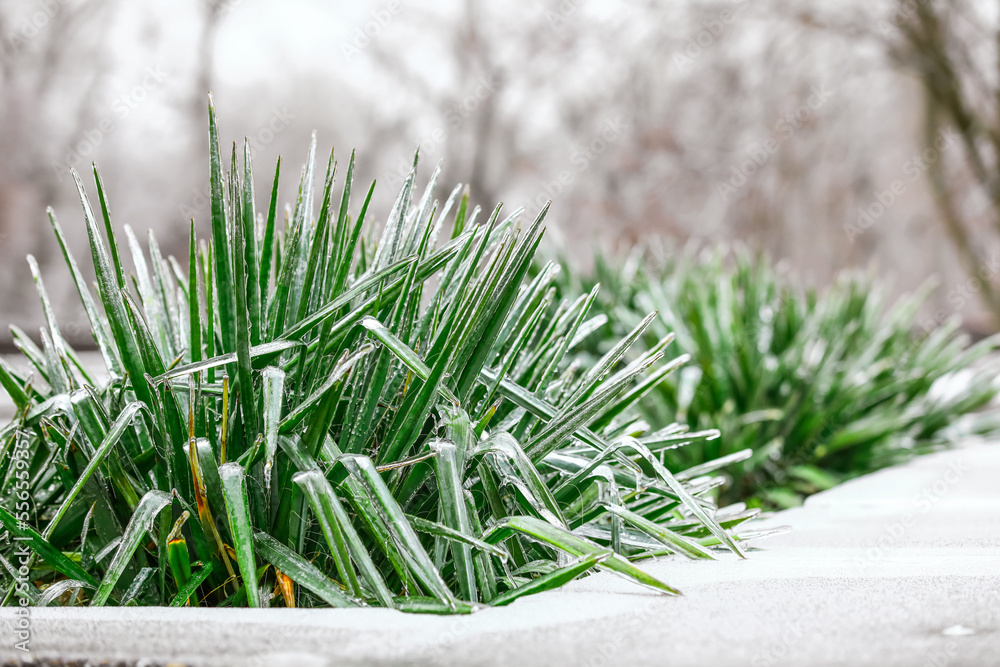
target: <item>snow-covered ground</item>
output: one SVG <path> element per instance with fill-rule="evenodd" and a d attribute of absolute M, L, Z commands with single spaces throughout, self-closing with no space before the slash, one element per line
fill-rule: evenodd
<path fill-rule="evenodd" d="M 1000 445 L 977 445 L 932 455 L 848 483 L 809 499 L 804 507 L 777 514 L 770 523 L 791 525 L 792 532 L 760 542 L 744 562 L 720 554 L 720 563 L 665 559 L 643 566 L 685 593 L 682 598 L 653 595 L 609 574 L 599 574 L 554 591 L 465 617 L 416 616 L 383 609 L 341 610 L 258 610 L 129 608 L 31 610 L 31 648 L 35 657 L 137 661 L 141 659 L 195 665 L 516 665 L 524 667 L 539 665 L 844 665 L 900 666 L 995 665 L 1000 651 L 1000 505 L 996 482 L 1000 469 Z M 1 610 L 0 637 L 13 637 L 13 611 Z M 9 640 L 0 645 L 0 660 L 20 657 Z"/>

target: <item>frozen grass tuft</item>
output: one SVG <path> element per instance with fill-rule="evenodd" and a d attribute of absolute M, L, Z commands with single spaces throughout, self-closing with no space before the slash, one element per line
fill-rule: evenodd
<path fill-rule="evenodd" d="M 6 605 L 25 597 L 35 605 L 377 606 L 452 614 L 558 587 L 595 569 L 610 571 L 666 595 L 678 591 L 632 565 L 636 558 L 670 553 L 709 559 L 717 547 L 743 554 L 734 529 L 755 514 L 736 507 L 720 515 L 711 501 L 716 469 L 748 453 L 685 470 L 664 466 L 663 452 L 681 444 L 718 438 L 711 427 L 691 434 L 678 425 L 654 433 L 633 409 L 686 360 L 669 356 L 670 334 L 639 353 L 629 351 L 650 333 L 655 316 L 644 317 L 592 364 L 575 362 L 577 348 L 605 322 L 594 310 L 597 289 L 572 301 L 555 302 L 551 283 L 556 266 L 528 279 L 546 211 L 533 220 L 470 206 L 468 190 L 457 186 L 442 204 L 434 198 L 437 171 L 422 193 L 415 190 L 416 161 L 384 226 L 370 221 L 371 188 L 354 190 L 354 160 L 316 165 L 312 146 L 290 217 L 278 218 L 279 164 L 267 179 L 270 195 L 260 210 L 249 147 L 233 147 L 227 170 L 223 164 L 215 111 L 210 103 L 212 219 L 192 224 L 187 258 L 164 258 L 151 234 L 145 249 L 128 227 L 118 234 L 95 166 L 96 210 L 82 180 L 76 175 L 97 283 L 95 292 L 85 282 L 55 217 L 49 214 L 111 380 L 96 384 L 62 335 L 33 262 L 46 322 L 39 347 L 17 329 L 13 334 L 32 371 L 24 376 L 0 365 L 0 380 L 18 407 L 18 417 L 0 433 L 1 523 L 18 539 L 1 548 Z M 124 271 L 124 252 L 131 253 L 134 275 Z M 27 545 L 32 555 L 20 561 L 19 545 Z"/>

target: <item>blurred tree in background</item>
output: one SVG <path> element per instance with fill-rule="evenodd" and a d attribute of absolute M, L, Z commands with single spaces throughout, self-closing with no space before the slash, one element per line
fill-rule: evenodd
<path fill-rule="evenodd" d="M 993 3 L 952 0 L 948 3 L 928 0 L 899 0 L 899 6 L 890 19 L 897 30 L 889 39 L 890 53 L 899 65 L 915 74 L 923 85 L 925 125 L 923 136 L 926 170 L 940 218 L 969 276 L 969 281 L 991 312 L 995 322 L 1000 322 L 1000 294 L 995 287 L 996 261 L 986 254 L 992 245 L 986 239 L 1000 234 L 1000 64 L 1000 32 L 997 28 L 997 6 Z M 959 150 L 950 152 L 945 159 L 930 159 L 937 153 L 939 136 L 948 131 L 957 133 Z"/>
<path fill-rule="evenodd" d="M 702 0 L 674 3 L 617 0 L 489 3 L 476 0 L 322 3 L 315 0 L 151 0 L 138 4 L 105 0 L 0 0 L 0 151 L 0 281 L 0 313 L 31 331 L 38 318 L 22 256 L 30 250 L 45 264 L 52 254 L 43 206 L 53 204 L 72 238 L 83 240 L 67 168 L 98 161 L 112 194 L 116 225 L 131 224 L 139 235 L 154 227 L 166 253 L 183 251 L 187 218 L 206 225 L 204 91 L 210 87 L 234 140 L 249 136 L 260 166 L 283 154 L 282 198 L 290 202 L 310 131 L 345 157 L 353 147 L 367 158 L 356 166 L 359 180 L 377 179 L 375 210 L 383 216 L 418 147 L 425 177 L 443 160 L 445 183 L 468 177 L 474 200 L 536 209 L 553 199 L 549 243 L 587 263 L 593 245 L 622 250 L 651 235 L 713 243 L 737 238 L 788 262 L 806 284 L 824 284 L 842 267 L 870 265 L 895 278 L 897 291 L 914 289 L 931 274 L 942 277 L 924 320 L 963 315 L 969 327 L 984 331 L 994 328 L 997 236 L 997 18 L 994 5 L 886 0 L 829 4 L 814 0 Z M 69 283 L 57 272 L 49 282 L 59 310 L 75 308 Z M 934 161 L 922 156 L 938 143 Z"/>

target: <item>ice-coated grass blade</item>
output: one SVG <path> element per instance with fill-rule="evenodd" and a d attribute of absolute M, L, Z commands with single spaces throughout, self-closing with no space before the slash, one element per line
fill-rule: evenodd
<path fill-rule="evenodd" d="M 144 309 L 148 326 L 153 334 L 152 338 L 157 343 L 159 355 L 167 355 L 170 350 L 170 342 L 166 327 L 166 314 L 157 290 L 154 286 L 142 247 L 130 226 L 125 225 L 124 229 L 135 269 L 134 282 Z M 122 295 L 127 294 L 126 288 L 121 288 Z"/>
<path fill-rule="evenodd" d="M 282 408 L 285 374 L 280 368 L 268 367 L 263 372 L 263 398 L 264 408 L 263 413 L 265 456 L 264 477 L 266 490 L 270 489 L 271 474 L 277 449 L 278 431 Z"/>
<path fill-rule="evenodd" d="M 698 544 L 623 507 L 607 504 L 606 509 L 611 513 L 622 518 L 627 522 L 653 538 L 661 542 L 666 546 L 693 559 L 714 559 L 711 553 Z"/>
<path fill-rule="evenodd" d="M 71 579 L 66 579 L 57 582 L 48 587 L 35 603 L 36 606 L 43 607 L 47 606 L 67 592 L 83 589 L 93 590 L 94 586 L 83 581 Z"/>
<path fill-rule="evenodd" d="M 203 565 L 196 574 L 195 572 L 182 589 L 180 589 L 174 598 L 170 603 L 169 607 L 180 607 L 185 605 L 190 598 L 192 598 L 199 587 L 213 572 L 213 564 L 210 562 Z"/>
<path fill-rule="evenodd" d="M 348 374 L 355 364 L 372 351 L 373 345 L 367 344 L 361 346 L 358 350 L 339 361 L 326 381 L 301 403 L 292 410 L 280 424 L 280 432 L 289 432 L 307 416 L 315 412 L 315 408 L 329 391 Z"/>
<path fill-rule="evenodd" d="M 737 555 L 742 558 L 746 556 L 731 535 L 720 526 L 715 518 L 709 515 L 704 506 L 695 498 L 691 494 L 685 486 L 673 476 L 653 454 L 634 438 L 626 437 L 624 440 L 649 463 L 657 475 L 704 526 L 724 544 Z"/>
<path fill-rule="evenodd" d="M 310 591 L 332 607 L 338 608 L 357 607 L 357 603 L 345 595 L 340 588 L 311 563 L 266 533 L 259 532 L 254 535 L 257 553 L 297 583 Z"/>
<path fill-rule="evenodd" d="M 411 515 L 406 515 L 409 521 L 416 531 L 444 538 L 450 541 L 461 543 L 490 554 L 504 560 L 510 559 L 510 554 L 502 548 L 485 542 L 466 533 L 461 532 L 439 523 Z"/>
<path fill-rule="evenodd" d="M 748 460 L 753 456 L 753 449 L 746 449 L 691 467 L 676 474 L 675 477 L 680 481 L 688 480 L 711 473 L 736 463 Z"/>
<path fill-rule="evenodd" d="M 247 602 L 250 607 L 260 607 L 260 602 L 254 546 L 244 468 L 236 463 L 227 463 L 220 466 L 219 470 L 229 523 L 230 533 L 233 538 L 237 561 L 247 596 Z"/>
<path fill-rule="evenodd" d="M 190 223 L 189 244 L 189 252 L 188 301 L 189 309 L 188 318 L 190 329 L 188 336 L 188 358 L 190 363 L 201 362 L 203 353 L 202 344 L 202 320 L 201 293 L 198 268 L 197 242 L 194 219 L 192 218 Z"/>
<path fill-rule="evenodd" d="M 487 454 L 503 457 L 512 463 L 517 473 L 516 479 L 523 485 L 524 490 L 535 503 L 532 503 L 537 514 L 555 525 L 565 526 L 566 522 L 559 505 L 532 462 L 514 438 L 508 433 L 500 432 L 484 440 L 478 444 L 473 454 L 478 457 Z"/>
<path fill-rule="evenodd" d="M 390 607 L 394 606 L 391 593 L 352 525 L 345 509 L 334 491 L 325 478 L 316 470 L 297 473 L 294 480 L 306 493 L 330 549 L 343 584 L 351 594 L 358 595 L 361 591 L 359 581 L 351 561 L 356 562 L 363 578 L 381 604 Z"/>
<path fill-rule="evenodd" d="M 417 355 L 414 351 L 397 338 L 383 325 L 373 317 L 365 317 L 360 324 L 366 328 L 409 368 L 421 378 L 426 381 L 431 377 L 432 371 Z M 439 389 L 442 396 L 457 406 L 460 402 L 453 392 L 442 384 Z"/>
<path fill-rule="evenodd" d="M 62 502 L 42 533 L 47 539 L 53 532 L 83 488 L 111 450 L 120 440 L 126 429 L 130 426 L 133 419 L 141 410 L 149 411 L 145 405 L 140 403 L 130 403 L 119 415 L 98 447 L 85 468 L 80 474 L 74 485 L 65 496 Z"/>
<path fill-rule="evenodd" d="M 237 361 L 237 353 L 230 353 L 213 357 L 199 362 L 176 367 L 153 378 L 155 384 L 159 384 L 165 381 L 223 366 Z M 282 352 L 299 346 L 300 344 L 294 341 L 276 341 L 265 343 L 250 349 L 250 358 L 255 359 L 276 355 Z"/>
<path fill-rule="evenodd" d="M 252 224 L 240 219 L 234 221 L 233 286 L 235 317 L 235 340 L 237 356 L 238 390 L 246 446 L 255 441 L 260 431 L 261 422 L 257 392 L 253 377 L 250 352 L 254 329 L 259 322 L 255 322 L 251 292 L 257 289 L 257 285 L 248 266 L 248 262 L 256 262 L 255 239 L 246 237 L 247 227 L 252 231 Z M 240 206 L 235 206 L 235 216 L 240 214 Z M 233 169 L 236 169 L 235 155 Z"/>
<path fill-rule="evenodd" d="M 208 107 L 209 113 L 210 175 L 212 239 L 212 246 L 214 258 L 214 283 L 218 286 L 217 297 L 222 345 L 222 353 L 236 352 L 236 307 L 234 301 L 234 282 L 232 274 L 232 245 L 227 223 L 223 172 L 216 109 L 210 94 Z M 210 322 L 211 328 L 214 329 L 214 323 Z"/>
<path fill-rule="evenodd" d="M 471 536 L 472 530 L 463 491 L 458 451 L 457 447 L 451 442 L 438 440 L 430 442 L 428 448 L 436 454 L 434 459 L 438 490 L 441 496 L 441 505 L 445 522 L 451 528 L 457 532 Z M 454 555 L 460 594 L 465 601 L 477 601 L 477 589 L 471 549 L 469 545 L 461 543 L 453 543 L 451 548 Z"/>
<path fill-rule="evenodd" d="M 583 574 L 593 569 L 614 553 L 610 550 L 604 550 L 574 560 L 567 565 L 556 569 L 535 579 L 530 582 L 499 595 L 490 602 L 495 606 L 505 606 L 523 597 L 558 588 L 578 578 Z"/>
<path fill-rule="evenodd" d="M 68 267 L 90 325 L 92 335 L 100 351 L 110 373 L 118 375 L 122 372 L 117 353 L 107 331 L 106 325 L 97 312 L 96 306 L 87 284 L 83 277 L 66 241 L 65 236 L 56 218 L 54 211 L 50 206 L 47 210 L 48 217 Z"/>
<path fill-rule="evenodd" d="M 157 573 L 156 568 L 148 567 L 143 567 L 139 571 L 121 598 L 121 606 L 135 606 L 139 604 L 138 599 L 151 585 Z"/>
<path fill-rule="evenodd" d="M 254 186 L 250 142 L 244 139 L 244 169 L 242 197 L 242 218 L 235 223 L 241 233 L 237 238 L 237 251 L 241 252 L 245 269 L 245 298 L 250 326 L 250 343 L 257 346 L 261 341 L 263 323 L 259 271 L 260 257 L 257 245 L 256 222 L 256 214 L 254 198 Z M 234 163 L 233 170 L 237 169 Z"/>
<path fill-rule="evenodd" d="M 133 389 L 140 400 L 148 405 L 153 402 L 148 385 L 144 381 L 145 370 L 135 337 L 130 327 L 125 305 L 102 239 L 88 198 L 82 182 L 74 169 L 73 174 L 82 204 L 96 272 L 99 291 L 115 342 L 124 367 L 132 381 Z M 112 237 L 109 243 L 116 244 Z"/>
<path fill-rule="evenodd" d="M 356 455 L 345 455 L 341 460 L 351 474 L 362 484 L 375 506 L 379 509 L 380 517 L 411 566 L 413 573 L 429 593 L 446 605 L 453 606 L 455 602 L 454 597 L 448 589 L 413 529 L 369 458 Z"/>
<path fill-rule="evenodd" d="M 18 519 L 5 508 L 0 507 L 0 522 L 18 541 L 23 543 L 54 568 L 69 578 L 82 580 L 95 587 L 98 585 L 98 581 L 78 564 L 53 546 L 25 522 Z"/>
<path fill-rule="evenodd" d="M 674 595 L 680 595 L 679 591 L 637 568 L 624 558 L 617 554 L 605 555 L 607 550 L 603 549 L 594 543 L 536 518 L 526 516 L 506 517 L 484 535 L 483 539 L 489 543 L 498 544 L 516 533 L 520 533 L 564 551 L 569 554 L 578 557 L 604 558 L 597 567 L 606 569 L 654 590 Z"/>
<path fill-rule="evenodd" d="M 632 380 L 640 375 L 650 366 L 660 359 L 656 356 L 636 368 L 628 375 L 597 390 L 590 398 L 580 405 L 569 404 L 558 414 L 535 436 L 525 446 L 525 451 L 535 460 L 539 460 L 552 451 L 568 436 L 587 424 L 599 414 L 601 410 L 630 384 Z"/>
<path fill-rule="evenodd" d="M 152 521 L 161 510 L 170 504 L 171 498 L 170 494 L 157 490 L 151 490 L 143 496 L 131 518 L 104 577 L 93 596 L 91 606 L 103 606 L 107 601 L 130 559 L 139 547 L 141 541 L 146 532 L 152 530 Z"/>
<path fill-rule="evenodd" d="M 44 317 L 53 346 L 53 350 L 61 361 L 67 357 L 66 347 L 61 334 L 37 263 L 34 257 L 29 254 L 28 261 L 42 307 Z M 59 373 L 56 377 L 63 375 L 64 371 L 60 360 Z M 58 391 L 63 391 L 66 389 L 54 388 Z"/>

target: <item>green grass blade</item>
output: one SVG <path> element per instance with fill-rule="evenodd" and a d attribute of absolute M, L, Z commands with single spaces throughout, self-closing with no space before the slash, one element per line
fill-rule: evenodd
<path fill-rule="evenodd" d="M 216 109 L 210 93 L 208 102 L 209 116 L 210 169 L 212 224 L 212 247 L 215 261 L 214 281 L 217 288 L 217 299 L 222 336 L 222 352 L 227 353 L 236 351 L 236 307 L 234 301 L 234 280 L 232 274 L 232 250 L 227 222 L 227 215 L 224 188 L 224 183 Z M 209 320 L 210 330 L 214 328 L 214 323 Z"/>
<path fill-rule="evenodd" d="M 265 222 L 264 233 L 261 250 L 261 260 L 259 276 L 259 289 L 261 301 L 261 316 L 263 320 L 267 311 L 264 307 L 268 302 L 268 298 L 270 294 L 271 276 L 273 267 L 275 248 L 275 224 L 281 161 L 280 155 L 276 163 L 272 186 L 267 217 Z M 262 336 L 265 330 L 266 321 L 262 321 Z"/>
<path fill-rule="evenodd" d="M 15 378 L 12 370 L 4 360 L 0 357 L 0 383 L 8 394 L 13 402 L 18 412 L 23 411 L 25 407 L 29 405 L 30 401 L 29 397 L 20 384 Z"/>
<path fill-rule="evenodd" d="M 245 223 L 241 220 L 235 220 L 233 288 L 236 323 L 235 338 L 237 357 L 238 387 L 244 431 L 244 441 L 248 444 L 254 442 L 260 432 L 259 402 L 253 379 L 250 353 L 252 333 L 254 325 L 250 293 L 257 285 L 256 281 L 251 282 L 248 261 L 255 261 L 255 252 L 249 247 L 254 243 L 253 239 L 247 239 L 245 235 Z"/>
<path fill-rule="evenodd" d="M 633 526 L 672 549 L 690 558 L 697 559 L 714 559 L 710 552 L 695 542 L 633 512 L 624 507 L 608 504 L 605 508 L 611 513 L 620 517 Z"/>
<path fill-rule="evenodd" d="M 16 517 L 6 509 L 0 506 L 0 524 L 13 535 L 16 541 L 24 543 L 55 569 L 70 578 L 84 581 L 96 588 L 98 581 L 75 562 L 53 546 L 26 523 L 26 518 Z"/>
<path fill-rule="evenodd" d="M 251 525 L 249 502 L 247 494 L 244 468 L 236 463 L 227 463 L 220 466 L 219 470 L 230 528 L 239 567 L 246 593 L 247 602 L 249 607 L 260 607 L 260 602 L 253 536 Z"/>
<path fill-rule="evenodd" d="M 290 340 L 296 340 L 341 310 L 355 299 L 376 287 L 387 278 L 410 266 L 417 258 L 411 257 L 392 264 L 379 271 L 369 274 L 345 292 L 339 295 L 332 301 L 316 311 L 282 333 L 280 338 Z M 387 297 L 393 294 L 387 290 Z"/>
<path fill-rule="evenodd" d="M 523 597 L 555 589 L 560 587 L 578 578 L 583 574 L 593 569 L 613 554 L 609 549 L 605 551 L 575 559 L 566 565 L 541 576 L 528 583 L 501 594 L 492 600 L 491 604 L 495 606 L 505 606 Z"/>
<path fill-rule="evenodd" d="M 463 488 L 457 447 L 451 442 L 436 440 L 428 444 L 428 448 L 436 454 L 434 460 L 438 488 L 441 498 L 441 506 L 446 525 L 462 534 L 471 535 L 472 530 L 467 511 Z M 467 544 L 453 543 L 452 547 L 458 579 L 460 596 L 465 600 L 475 602 L 478 598 L 476 581 L 471 549 Z"/>
<path fill-rule="evenodd" d="M 305 492 L 327 542 L 342 583 L 351 595 L 360 596 L 361 592 L 360 583 L 351 561 L 353 552 L 348 542 L 347 533 L 352 530 L 348 516 L 335 492 L 320 472 L 315 469 L 295 474 L 294 480 Z M 391 595 L 374 565 L 369 559 L 360 558 L 359 565 L 367 582 L 382 602 L 391 601 Z"/>
<path fill-rule="evenodd" d="M 102 179 L 95 162 L 92 167 L 94 177 L 100 205 L 102 210 L 102 215 L 105 227 L 105 232 L 110 241 L 110 246 L 111 256 L 119 289 L 126 289 L 125 275 L 118 246 L 114 241 L 116 237 L 110 218 L 109 204 L 106 195 Z"/>
<path fill-rule="evenodd" d="M 321 572 L 318 568 L 298 554 L 265 533 L 257 532 L 254 537 L 257 551 L 260 556 L 297 583 L 310 591 L 332 607 L 337 608 L 346 608 L 359 606 L 355 602 L 345 595 L 338 586 Z"/>
<path fill-rule="evenodd" d="M 118 443 L 136 415 L 143 409 L 149 414 L 149 409 L 142 403 L 133 402 L 126 406 L 121 412 L 92 456 L 85 469 L 81 472 L 74 485 L 66 495 L 44 530 L 42 535 L 47 538 L 51 536 L 61 520 L 90 478 L 114 446 Z"/>
<path fill-rule="evenodd" d="M 643 373 L 650 366 L 660 359 L 660 355 L 657 355 L 618 380 L 601 386 L 587 401 L 579 405 L 568 404 L 536 435 L 523 448 L 536 461 L 541 459 L 556 448 L 568 436 L 587 424 L 636 377 Z"/>
<path fill-rule="evenodd" d="M 285 377 L 285 373 L 277 368 L 269 367 L 263 370 L 263 390 L 264 412 L 263 419 L 264 429 L 265 458 L 264 477 L 266 490 L 270 489 L 271 472 L 277 449 L 278 431 L 281 415 Z"/>
<path fill-rule="evenodd" d="M 190 221 L 189 251 L 188 303 L 189 307 L 188 319 L 190 328 L 188 340 L 188 357 L 189 363 L 196 363 L 202 360 L 203 351 L 202 346 L 202 336 L 201 293 L 198 269 L 197 242 L 194 219 Z"/>
<path fill-rule="evenodd" d="M 78 174 L 72 171 L 77 186 L 84 212 L 97 278 L 100 296 L 110 323 L 111 331 L 124 367 L 132 381 L 134 391 L 139 399 L 149 405 L 153 404 L 149 388 L 144 380 L 145 370 L 135 337 L 129 325 L 129 321 L 124 302 L 91 208 L 86 192 Z M 114 245 L 114 238 L 109 241 Z"/>
<path fill-rule="evenodd" d="M 55 213 L 51 207 L 47 209 L 48 217 L 68 267 L 90 325 L 92 335 L 101 353 L 109 372 L 114 375 L 121 375 L 122 369 L 116 351 L 111 341 L 106 325 L 99 316 L 92 296 L 80 270 L 70 250 L 63 232 L 56 218 Z"/>
<path fill-rule="evenodd" d="M 103 579 L 97 589 L 91 602 L 91 606 L 104 606 L 118 581 L 147 531 L 151 531 L 153 519 L 162 509 L 170 504 L 171 498 L 170 494 L 157 490 L 151 490 L 142 497 L 132 516 Z"/>
<path fill-rule="evenodd" d="M 242 220 L 237 221 L 237 225 L 242 231 L 242 243 L 237 241 L 236 249 L 242 253 L 245 268 L 246 300 L 250 323 L 251 345 L 259 345 L 263 334 L 262 297 L 259 274 L 260 266 L 260 258 L 257 245 L 255 199 L 250 144 L 245 138 L 244 147 L 244 167 L 242 213 Z"/>
<path fill-rule="evenodd" d="M 508 538 L 516 532 L 557 548 L 576 557 L 605 558 L 597 567 L 611 571 L 642 585 L 667 594 L 679 595 L 680 592 L 639 569 L 618 554 L 605 555 L 607 550 L 588 540 L 533 517 L 519 516 L 505 518 L 483 536 L 484 541 L 497 544 Z"/>
<path fill-rule="evenodd" d="M 409 522 L 369 458 L 357 455 L 344 455 L 340 460 L 355 479 L 359 481 L 379 511 L 381 519 L 411 566 L 414 575 L 431 595 L 446 605 L 454 606 L 455 602 L 454 597 L 445 584 Z"/>
<path fill-rule="evenodd" d="M 210 562 L 203 565 L 197 573 L 193 574 L 185 585 L 176 595 L 169 605 L 171 607 L 180 607 L 184 606 L 188 599 L 192 598 L 199 587 L 213 572 L 213 564 Z"/>

